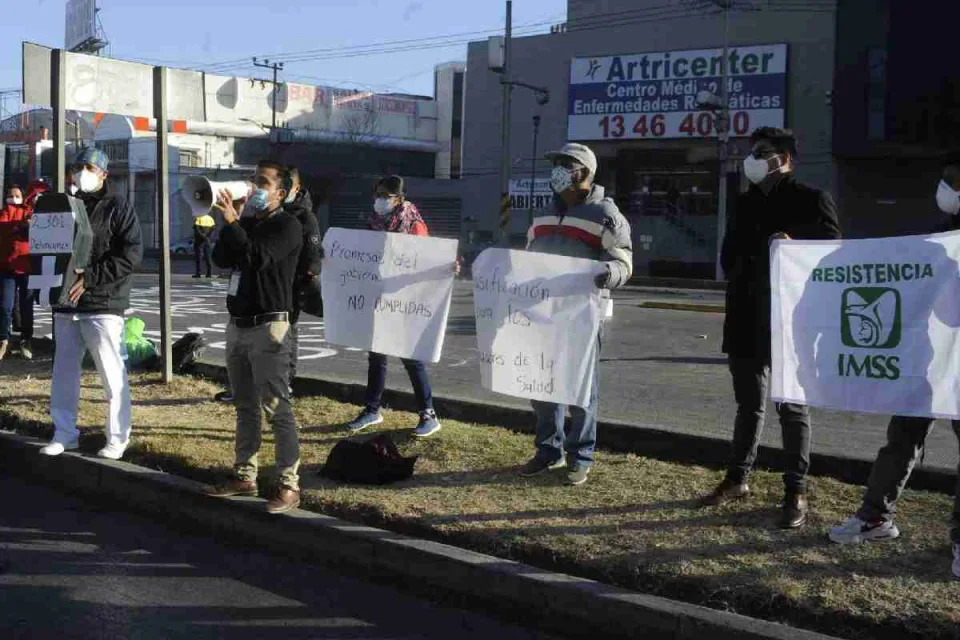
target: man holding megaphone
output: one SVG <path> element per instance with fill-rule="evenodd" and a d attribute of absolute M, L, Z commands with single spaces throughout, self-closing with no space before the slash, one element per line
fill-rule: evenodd
<path fill-rule="evenodd" d="M 283 209 L 290 182 L 288 169 L 278 163 L 263 161 L 258 165 L 254 183 L 255 189 L 244 204 L 242 219 L 234 204 L 235 194 L 222 188 L 214 208 L 221 212 L 225 225 L 213 250 L 213 261 L 219 267 L 232 269 L 227 298 L 230 319 L 227 331 L 227 370 L 237 412 L 235 476 L 226 482 L 206 489 L 210 496 L 257 495 L 257 456 L 261 438 L 261 412 L 265 413 L 274 432 L 276 465 L 280 476 L 280 486 L 266 506 L 269 513 L 281 513 L 299 506 L 298 468 L 300 461 L 298 436 L 288 388 L 294 278 L 302 244 L 302 226 L 295 217 Z"/>

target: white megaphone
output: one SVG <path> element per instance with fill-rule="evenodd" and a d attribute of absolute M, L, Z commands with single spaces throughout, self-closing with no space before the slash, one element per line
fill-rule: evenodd
<path fill-rule="evenodd" d="M 241 180 L 220 182 L 213 181 L 201 176 L 190 176 L 185 179 L 181 192 L 184 198 L 189 205 L 193 216 L 199 217 L 207 214 L 216 202 L 217 196 L 221 190 L 227 190 L 234 201 L 247 197 L 250 193 L 251 187 L 250 182 Z"/>

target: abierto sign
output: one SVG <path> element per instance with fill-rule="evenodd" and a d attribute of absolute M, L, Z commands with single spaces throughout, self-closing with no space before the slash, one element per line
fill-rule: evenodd
<path fill-rule="evenodd" d="M 771 249 L 772 399 L 827 408 L 885 414 L 959 419 L 960 415 L 960 275 L 960 232 L 926 236 L 834 241 L 777 241 Z"/>
<path fill-rule="evenodd" d="M 509 192 L 510 208 L 517 210 L 528 210 L 531 206 L 532 197 L 532 209 L 537 210 L 548 210 L 552 208 L 553 198 L 553 193 L 549 185 L 549 179 L 532 179 L 510 179 L 509 184 Z"/>
<path fill-rule="evenodd" d="M 722 49 L 665 51 L 613 56 L 575 58 L 571 61 L 568 97 L 568 140 L 579 140 L 670 138 L 703 138 L 717 135 L 714 113 L 697 109 L 697 93 L 704 91 L 720 96 L 722 91 L 721 78 Z M 783 127 L 786 89 L 787 44 L 729 47 L 727 79 L 732 136 L 745 136 L 761 125 Z"/>

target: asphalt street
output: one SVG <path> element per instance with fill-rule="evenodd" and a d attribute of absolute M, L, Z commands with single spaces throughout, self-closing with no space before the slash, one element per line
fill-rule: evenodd
<path fill-rule="evenodd" d="M 723 292 L 630 288 L 615 292 L 614 318 L 608 324 L 601 361 L 601 417 L 673 431 L 730 438 L 735 410 L 729 372 L 720 348 L 723 313 L 654 309 L 641 306 L 647 302 L 722 303 Z M 476 399 L 509 406 L 528 407 L 527 401 L 483 390 L 474 363 L 478 357 L 470 282 L 458 282 L 453 298 L 441 362 L 429 367 L 435 395 Z M 225 309 L 226 279 L 196 280 L 182 274 L 174 276 L 173 303 L 175 337 L 187 331 L 202 331 L 212 344 L 204 358 L 222 363 L 224 359 L 225 330 L 228 317 Z M 813 409 L 813 448 L 821 453 L 873 459 L 885 440 L 887 416 Z M 301 320 L 300 373 L 334 380 L 366 383 L 366 353 L 325 343 L 322 320 L 305 315 Z M 147 322 L 149 337 L 159 338 L 159 289 L 156 275 L 137 274 L 131 309 Z M 956 470 L 959 446 L 947 423 L 940 421 L 929 438 L 924 467 Z M 387 386 L 409 391 L 409 382 L 399 360 L 391 363 Z M 763 443 L 780 446 L 780 429 L 771 403 Z M 49 332 L 49 314 L 38 314 L 38 333 Z"/>
<path fill-rule="evenodd" d="M 437 604 L 399 591 L 285 557 L 282 548 L 266 553 L 222 544 L 162 526 L 150 520 L 116 511 L 13 478 L 0 476 L 0 494 L 5 496 L 0 525 L 0 636 L 6 640 L 67 638 L 74 640 L 114 638 L 133 639 L 276 638 L 437 639 L 531 640 L 546 637 L 542 632 L 512 626 L 487 616 Z"/>

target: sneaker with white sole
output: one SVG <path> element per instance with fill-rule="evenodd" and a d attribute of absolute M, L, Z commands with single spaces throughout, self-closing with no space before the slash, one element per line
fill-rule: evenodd
<path fill-rule="evenodd" d="M 858 544 L 862 542 L 891 540 L 899 537 L 899 530 L 892 520 L 887 521 L 881 520 L 873 522 L 866 522 L 855 516 L 850 518 L 843 523 L 830 529 L 828 536 L 831 541 L 840 544 Z"/>
<path fill-rule="evenodd" d="M 40 449 L 40 454 L 53 457 L 54 456 L 58 456 L 66 451 L 77 450 L 79 445 L 76 441 L 64 443 L 57 441 L 51 441 L 50 443 Z"/>
<path fill-rule="evenodd" d="M 413 435 L 417 437 L 426 437 L 435 433 L 441 429 L 441 424 L 437 418 L 436 413 L 432 410 L 425 410 L 420 412 L 418 424 L 414 430 Z"/>
<path fill-rule="evenodd" d="M 566 467 L 566 460 L 562 457 L 552 462 L 545 459 L 539 455 L 536 455 L 532 458 L 520 468 L 520 475 L 523 477 L 533 477 L 552 470 L 562 469 Z"/>
<path fill-rule="evenodd" d="M 953 555 L 952 572 L 955 578 L 960 579 L 960 543 L 954 543 L 952 547 Z"/>
<path fill-rule="evenodd" d="M 114 460 L 118 460 L 121 459 L 127 447 L 128 446 L 114 443 L 109 443 L 97 453 L 98 457 Z"/>
<path fill-rule="evenodd" d="M 383 418 L 379 411 L 364 408 L 358 416 L 358 417 L 345 426 L 353 433 L 357 433 L 369 427 L 383 422 Z"/>

